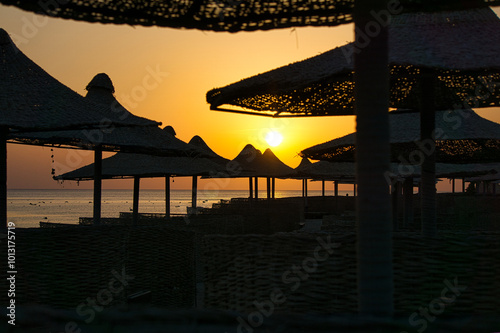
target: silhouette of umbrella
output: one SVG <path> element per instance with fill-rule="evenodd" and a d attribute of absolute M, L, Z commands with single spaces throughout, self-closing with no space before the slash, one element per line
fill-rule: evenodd
<path fill-rule="evenodd" d="M 183 156 L 201 154 L 200 150 L 176 138 L 167 132 L 163 131 L 158 126 L 137 127 L 109 127 L 102 129 L 76 130 L 14 133 L 10 134 L 10 141 L 28 144 L 77 147 L 85 149 L 93 149 L 95 153 L 94 189 L 94 212 L 93 216 L 95 224 L 99 224 L 101 212 L 101 183 L 100 170 L 103 150 L 112 151 L 151 153 L 164 155 Z M 115 90 L 112 82 L 108 75 L 103 72 L 94 76 L 86 88 L 87 92 L 85 100 L 94 104 L 104 107 L 100 118 L 104 120 L 115 117 L 122 119 L 132 119 L 139 118 L 128 111 L 117 101 L 114 95 Z"/>
<path fill-rule="evenodd" d="M 101 175 L 102 179 L 121 179 L 134 178 L 134 184 L 133 209 L 134 223 L 138 218 L 139 194 L 140 178 L 146 178 L 165 177 L 166 209 L 166 217 L 170 216 L 170 177 L 175 176 L 193 176 L 193 207 L 196 207 L 196 176 L 205 176 L 218 173 L 226 169 L 219 163 L 223 158 L 212 152 L 214 155 L 219 157 L 219 159 L 201 157 L 177 156 L 161 156 L 118 152 L 117 154 L 102 160 L 102 171 Z M 90 180 L 95 179 L 95 164 L 90 164 L 74 170 L 54 177 L 57 180 Z M 170 136 L 175 133 L 172 127 L 168 126 L 163 129 L 163 135 Z M 198 136 L 197 141 L 204 141 Z M 211 150 L 205 143 L 206 148 Z"/>
<path fill-rule="evenodd" d="M 378 32 L 361 51 L 355 55 L 356 79 L 356 105 L 359 131 L 358 142 L 361 147 L 372 145 L 373 149 L 358 152 L 360 192 L 366 194 L 362 204 L 357 206 L 359 231 L 358 245 L 360 313 L 387 316 L 393 313 L 392 296 L 392 253 L 390 229 L 388 225 L 389 200 L 385 196 L 387 185 L 383 180 L 383 172 L 388 169 L 388 120 L 385 114 L 388 107 L 387 42 L 387 29 L 383 24 Z M 74 0 L 52 6 L 42 6 L 36 1 L 3 0 L 1 2 L 35 12 L 43 12 L 52 16 L 91 21 L 165 26 L 211 30 L 236 31 L 279 28 L 314 25 L 331 26 L 354 21 L 356 41 L 373 21 L 373 14 L 387 9 L 391 2 L 384 0 L 358 0 L 354 6 L 355 0 L 337 0 L 332 2 L 314 1 L 297 1 L 284 3 L 277 1 L 244 1 L 222 2 L 218 0 L 176 2 L 169 5 L 159 1 L 140 2 L 136 0 L 129 0 L 126 6 L 117 5 L 109 0 L 83 4 Z M 478 7 L 500 4 L 499 0 L 474 0 L 457 2 L 453 0 L 427 0 L 421 1 L 405 0 L 397 3 L 407 10 L 412 11 Z M 378 133 L 375 137 L 370 131 L 370 126 L 378 126 Z M 379 218 L 375 224 L 370 220 L 376 214 Z M 370 200 L 369 195 L 378 199 Z M 373 103 L 372 96 L 377 102 Z"/>
<path fill-rule="evenodd" d="M 0 28 L 0 147 L 0 227 L 5 229 L 7 220 L 6 190 L 7 172 L 6 166 L 7 152 L 6 144 L 11 135 L 17 135 L 22 131 L 40 131 L 70 129 L 79 129 L 87 132 L 96 128 L 102 128 L 106 129 L 112 126 L 157 126 L 158 123 L 144 118 L 133 116 L 120 119 L 118 115 L 110 114 L 108 118 L 103 116 L 106 112 L 106 108 L 89 102 L 51 76 L 22 53 L 14 44 L 6 31 Z"/>
<path fill-rule="evenodd" d="M 74 0 L 54 3 L 31 0 L 0 0 L 1 4 L 12 5 L 22 9 L 51 16 L 82 21 L 106 23 L 151 26 L 157 26 L 231 32 L 244 31 L 265 30 L 303 26 L 334 26 L 352 22 L 354 18 L 354 0 L 332 0 L 327 2 L 320 0 L 302 0 L 287 2 L 272 0 L 193 0 L 171 3 L 155 0 L 144 1 L 134 0 L 128 0 L 118 3 L 110 0 L 88 1 L 84 3 Z M 498 0 L 461 1 L 447 0 L 422 1 L 408 0 L 399 0 L 398 4 L 407 11 L 440 10 L 459 5 L 463 7 L 468 6 L 492 6 L 500 4 Z"/>

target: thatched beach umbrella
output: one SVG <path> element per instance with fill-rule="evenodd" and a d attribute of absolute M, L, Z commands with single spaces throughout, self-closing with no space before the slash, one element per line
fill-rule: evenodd
<path fill-rule="evenodd" d="M 133 209 L 134 221 L 137 221 L 138 215 L 139 194 L 140 178 L 148 178 L 165 177 L 165 203 L 166 217 L 170 216 L 170 176 L 179 177 L 192 176 L 194 180 L 198 176 L 204 176 L 221 172 L 224 170 L 221 165 L 211 158 L 189 156 L 161 156 L 118 152 L 117 154 L 102 160 L 102 171 L 101 175 L 102 179 L 122 179 L 133 178 L 134 182 Z M 95 179 L 95 167 L 93 163 L 78 169 L 54 177 L 54 179 L 61 180 L 71 180 L 78 181 Z M 163 129 L 164 135 L 169 135 L 176 134 L 172 127 L 168 126 Z M 196 207 L 196 194 L 193 195 L 193 207 Z M 193 181 L 193 192 L 196 193 L 196 185 Z"/>
<path fill-rule="evenodd" d="M 253 145 L 247 144 L 240 152 L 232 161 L 232 164 L 237 166 L 238 172 L 228 176 L 234 178 L 245 177 L 249 177 L 249 199 L 254 199 L 252 198 L 258 199 L 258 176 L 256 176 L 256 171 L 259 167 L 259 160 L 262 155 L 261 151 L 256 149 Z M 224 177 L 227 175 L 220 175 Z M 255 181 L 255 187 L 253 184 Z"/>
<path fill-rule="evenodd" d="M 31 133 L 27 132 L 11 135 L 11 141 L 26 144 L 44 145 L 62 147 L 74 146 L 84 149 L 91 149 L 95 151 L 94 192 L 94 223 L 99 224 L 101 212 L 101 199 L 102 177 L 100 177 L 101 169 L 102 151 L 116 151 L 150 153 L 177 156 L 200 154 L 199 150 L 192 147 L 156 126 L 148 127 L 110 127 L 103 129 L 93 129 L 82 131 L 73 130 L 63 131 L 52 131 Z M 104 107 L 100 114 L 104 122 L 111 117 L 118 117 L 122 119 L 143 119 L 134 115 L 123 107 L 116 99 L 114 95 L 115 90 L 112 81 L 106 73 L 99 73 L 93 78 L 86 87 L 87 93 L 84 99 L 96 105 Z"/>
<path fill-rule="evenodd" d="M 483 163 L 500 161 L 500 124 L 483 118 L 470 109 L 459 110 L 435 111 L 436 137 L 436 161 L 444 163 Z M 420 117 L 418 113 L 406 110 L 389 112 L 390 124 L 391 161 L 406 164 L 420 164 L 422 160 L 422 150 L 428 148 L 419 141 L 420 135 Z M 339 138 L 301 150 L 301 155 L 312 159 L 336 162 L 355 162 L 355 150 L 356 134 L 355 132 Z"/>
<path fill-rule="evenodd" d="M 359 170 L 360 194 L 366 192 L 365 200 L 358 207 L 359 237 L 358 241 L 360 309 L 361 314 L 382 315 L 386 316 L 393 313 L 392 296 L 392 245 L 388 220 L 389 201 L 384 194 L 387 187 L 383 180 L 383 172 L 388 169 L 388 120 L 385 114 L 388 108 L 387 41 L 387 29 L 383 21 L 376 34 L 354 56 L 356 72 L 356 105 L 358 120 L 358 143 L 363 147 L 372 145 L 370 149 L 358 151 Z M 129 0 L 125 10 L 110 1 L 83 4 L 74 0 L 52 6 L 42 6 L 36 1 L 3 0 L 1 2 L 35 12 L 42 12 L 52 16 L 91 21 L 165 26 L 235 32 L 303 26 L 333 26 L 354 21 L 356 41 L 374 24 L 373 13 L 380 14 L 390 8 L 400 10 L 387 0 L 336 0 L 332 2 L 314 1 L 301 1 L 282 3 L 278 1 L 247 1 L 226 3 L 215 0 L 166 4 L 152 0 L 145 5 L 143 1 Z M 482 0 L 462 1 L 458 4 L 452 0 L 427 0 L 423 1 L 403 0 L 400 7 L 410 11 L 429 10 L 441 10 L 451 7 L 477 7 L 500 4 L 500 0 Z M 369 221 L 374 212 L 381 218 L 374 228 L 370 227 Z M 371 131 L 370 126 L 377 126 L 377 132 Z M 377 200 L 369 200 L 372 195 Z M 373 97 L 378 102 L 373 104 Z"/>
<path fill-rule="evenodd" d="M 131 0 L 125 1 L 119 5 L 115 2 L 110 0 L 93 1 L 85 3 L 75 0 L 53 3 L 41 3 L 35 0 L 0 0 L 1 4 L 12 5 L 25 10 L 50 16 L 81 21 L 149 26 L 156 26 L 230 32 L 264 30 L 303 26 L 333 26 L 353 22 L 354 18 L 355 4 L 360 5 L 353 0 L 334 0 L 326 2 L 319 0 L 285 2 L 273 0 L 247 0 L 243 1 L 217 0 L 186 1 L 171 3 L 154 0 L 147 1 Z M 407 11 L 434 10 L 440 10 L 459 5 L 452 0 L 419 1 L 411 0 L 401 0 L 397 2 Z M 468 0 L 459 2 L 460 6 L 488 6 L 500 5 L 500 1 L 494 0 L 484 0 L 474 1 Z"/>
<path fill-rule="evenodd" d="M 436 143 L 435 148 L 437 161 L 443 163 L 457 163 L 461 164 L 468 163 L 488 163 L 500 161 L 500 124 L 484 119 L 471 110 L 463 110 L 441 111 L 435 112 L 436 136 Z M 430 149 L 428 143 L 420 141 L 420 117 L 418 113 L 405 111 L 395 111 L 390 113 L 391 148 L 391 161 L 399 164 L 396 169 L 392 168 L 386 172 L 386 177 L 394 186 L 398 186 L 397 182 L 390 181 L 396 176 L 405 178 L 404 188 L 405 198 L 405 205 L 410 205 L 411 195 L 413 188 L 413 174 L 421 175 L 422 167 L 416 167 L 415 164 L 422 164 L 426 150 Z M 310 158 L 335 162 L 355 162 L 355 151 L 356 133 L 352 133 L 345 136 L 303 150 L 301 154 Z M 439 169 L 439 177 L 446 176 Z"/>
<path fill-rule="evenodd" d="M 295 178 L 297 179 L 301 179 L 302 181 L 302 197 L 307 197 L 307 178 L 309 177 L 301 172 L 312 164 L 310 160 L 306 157 L 302 157 L 301 161 L 298 166 L 294 169 L 296 174 Z M 324 194 L 324 182 L 323 184 L 323 196 Z"/>
<path fill-rule="evenodd" d="M 285 164 L 268 148 L 262 153 L 251 144 L 247 144 L 242 150 L 231 162 L 234 167 L 233 169 L 237 169 L 238 173 L 227 174 L 229 173 L 218 175 L 224 177 L 234 178 L 249 177 L 249 182 L 250 198 L 258 199 L 258 177 L 264 177 L 267 181 L 267 197 L 270 199 L 275 197 L 275 178 L 288 178 L 295 174 L 295 170 Z M 253 189 L 252 178 L 255 182 L 255 195 L 253 196 Z"/>
<path fill-rule="evenodd" d="M 429 154 L 423 160 L 424 169 L 423 178 L 423 233 L 430 236 L 435 235 L 435 215 L 432 208 L 435 204 L 435 176 L 433 139 L 434 121 L 433 111 L 437 109 L 462 108 L 468 103 L 475 107 L 500 105 L 500 95 L 495 93 L 495 81 L 500 78 L 500 40 L 492 43 L 491 39 L 500 36 L 500 19 L 488 8 L 474 10 L 433 13 L 402 14 L 392 17 L 389 27 L 389 61 L 391 72 L 391 85 L 390 106 L 421 110 L 422 124 L 420 138 L 429 144 Z M 213 109 L 234 112 L 254 113 L 275 116 L 341 115 L 352 114 L 354 109 L 354 69 L 352 57 L 359 51 L 359 46 L 354 43 L 330 51 L 310 59 L 284 67 L 208 92 L 207 99 Z M 224 104 L 246 107 L 245 111 L 223 108 L 219 107 Z"/>
<path fill-rule="evenodd" d="M 70 129 L 84 131 L 88 133 L 94 129 L 122 126 L 156 126 L 157 123 L 147 119 L 138 117 L 129 117 L 121 119 L 118 114 L 111 114 L 107 117 L 102 117 L 107 108 L 91 103 L 52 77 L 21 52 L 15 45 L 5 30 L 0 29 L 0 139 L 1 143 L 0 162 L 0 227 L 6 227 L 6 183 L 7 179 L 6 160 L 6 143 L 11 137 L 27 131 L 44 131 Z M 70 141 L 69 145 L 73 145 Z"/>

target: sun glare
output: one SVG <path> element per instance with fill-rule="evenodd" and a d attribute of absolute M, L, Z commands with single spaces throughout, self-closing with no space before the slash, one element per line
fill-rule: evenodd
<path fill-rule="evenodd" d="M 283 137 L 279 132 L 272 130 L 266 134 L 266 135 L 265 139 L 268 144 L 273 147 L 275 147 L 279 145 L 283 141 Z"/>

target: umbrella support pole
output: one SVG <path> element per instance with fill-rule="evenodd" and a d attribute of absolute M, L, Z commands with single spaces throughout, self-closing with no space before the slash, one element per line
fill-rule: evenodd
<path fill-rule="evenodd" d="M 391 185 L 392 203 L 392 209 L 393 225 L 393 229 L 394 231 L 398 231 L 398 213 L 399 207 L 398 207 L 400 184 L 399 182 L 394 182 L 392 186 Z"/>
<path fill-rule="evenodd" d="M 271 182 L 272 181 L 271 185 L 272 187 L 272 199 L 275 199 L 275 180 L 277 179 L 273 178 L 272 178 Z"/>
<path fill-rule="evenodd" d="M 337 213 L 338 215 L 339 205 L 338 199 L 339 191 L 338 180 L 337 180 L 335 181 L 334 182 L 334 187 L 335 205 L 335 210 Z"/>
<path fill-rule="evenodd" d="M 197 205 L 197 176 L 193 176 L 192 179 L 192 208 L 195 209 L 196 209 Z"/>
<path fill-rule="evenodd" d="M 249 196 L 250 202 L 253 198 L 253 181 L 252 177 L 249 177 Z"/>
<path fill-rule="evenodd" d="M 356 124 L 356 180 L 358 187 L 356 202 L 356 218 L 358 239 L 357 246 L 357 275 L 359 300 L 358 309 L 361 316 L 393 317 L 394 309 L 393 296 L 394 292 L 392 231 L 391 204 L 389 185 L 386 179 L 386 174 L 390 169 L 389 95 L 388 36 L 388 26 L 380 26 L 379 32 L 367 41 L 364 32 L 369 30 L 374 21 L 372 13 L 387 10 L 388 0 L 356 0 L 354 11 L 355 30 L 354 55 L 354 65 Z"/>
<path fill-rule="evenodd" d="M 304 201 L 305 211 L 307 211 L 308 207 L 308 188 L 307 179 L 302 180 L 304 181 Z"/>
<path fill-rule="evenodd" d="M 170 195 L 170 175 L 166 175 L 165 178 L 165 215 L 168 220 L 170 217 L 170 204 L 171 200 Z"/>
<path fill-rule="evenodd" d="M 422 79 L 422 93 L 420 111 L 420 122 L 421 126 L 420 131 L 421 139 L 419 143 L 420 152 L 423 159 L 421 169 L 421 206 L 422 228 L 422 234 L 427 237 L 435 237 L 437 232 L 436 215 L 436 175 L 435 164 L 436 158 L 435 139 L 434 135 L 435 129 L 434 90 L 435 80 L 433 72 L 424 72 Z"/>
<path fill-rule="evenodd" d="M 139 216 L 139 202 L 140 182 L 140 177 L 138 176 L 134 176 L 133 193 L 133 225 L 137 225 L 138 224 Z"/>
<path fill-rule="evenodd" d="M 258 177 L 255 177 L 255 199 L 258 200 Z"/>
<path fill-rule="evenodd" d="M 322 197 L 325 197 L 325 180 L 322 180 Z"/>
<path fill-rule="evenodd" d="M 101 225 L 101 210 L 102 188 L 102 146 L 96 146 L 94 154 L 94 189 L 93 196 L 94 194 L 93 211 L 93 225 Z"/>
<path fill-rule="evenodd" d="M 403 225 L 404 227 L 408 227 L 409 225 L 413 224 L 413 215 L 414 217 L 413 210 L 413 177 L 407 177 L 409 178 L 405 178 L 403 185 L 403 194 L 404 198 L 403 203 L 404 216 Z"/>
<path fill-rule="evenodd" d="M 267 190 L 267 199 L 270 200 L 271 198 L 271 178 L 269 177 L 268 176 L 266 180 Z"/>
<path fill-rule="evenodd" d="M 0 129 L 0 157 L 2 161 L 0 163 L 0 211 L 0 229 L 7 229 L 7 140 L 9 131 L 8 127 L 2 126 Z"/>

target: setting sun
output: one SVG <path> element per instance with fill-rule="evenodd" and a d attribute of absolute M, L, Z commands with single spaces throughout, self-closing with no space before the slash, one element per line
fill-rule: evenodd
<path fill-rule="evenodd" d="M 268 144 L 273 147 L 275 147 L 279 145 L 283 140 L 283 136 L 278 132 L 274 130 L 270 130 L 266 135 L 265 139 Z"/>

